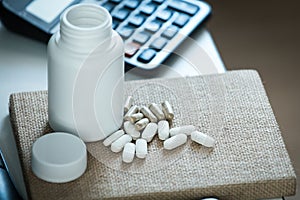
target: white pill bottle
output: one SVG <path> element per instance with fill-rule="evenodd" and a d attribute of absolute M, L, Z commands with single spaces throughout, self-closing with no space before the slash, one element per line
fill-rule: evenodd
<path fill-rule="evenodd" d="M 107 10 L 97 5 L 91 4 L 78 4 L 70 7 L 62 14 L 60 22 L 60 31 L 53 35 L 48 44 L 48 110 L 50 126 L 56 131 L 70 132 L 78 136 L 86 142 L 90 142 L 102 140 L 120 127 L 122 123 L 123 113 L 123 94 L 124 72 L 123 42 L 121 38 L 112 28 L 112 19 Z"/>

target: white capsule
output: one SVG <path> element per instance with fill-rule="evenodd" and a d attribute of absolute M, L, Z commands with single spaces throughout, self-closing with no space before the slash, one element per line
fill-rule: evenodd
<path fill-rule="evenodd" d="M 157 132 L 157 124 L 155 123 L 149 123 L 144 130 L 142 134 L 142 138 L 146 140 L 148 142 L 150 142 L 153 138 Z"/>
<path fill-rule="evenodd" d="M 139 111 L 139 107 L 137 105 L 133 105 L 133 107 L 132 105 L 126 114 L 125 113 L 124 120 L 130 120 L 130 116 L 133 114 L 137 113 Z"/>
<path fill-rule="evenodd" d="M 157 118 L 158 120 L 162 120 L 165 119 L 165 116 L 163 112 L 160 107 L 156 104 L 155 103 L 151 103 L 149 106 L 149 108 L 152 112 Z"/>
<path fill-rule="evenodd" d="M 173 109 L 171 105 L 168 101 L 164 101 L 162 104 L 162 110 L 164 114 L 166 119 L 170 121 L 172 121 L 174 117 L 174 114 Z"/>
<path fill-rule="evenodd" d="M 196 130 L 196 127 L 192 125 L 183 125 L 185 126 L 175 127 L 170 129 L 170 135 L 171 137 L 182 133 L 182 134 L 186 134 L 187 136 L 191 135 L 192 132 Z"/>
<path fill-rule="evenodd" d="M 111 144 L 111 151 L 115 152 L 116 153 L 120 152 L 126 144 L 132 141 L 132 137 L 129 135 L 126 134 L 122 136 L 115 141 Z"/>
<path fill-rule="evenodd" d="M 131 163 L 133 161 L 135 153 L 136 147 L 135 147 L 136 145 L 132 143 L 127 143 L 124 147 L 122 155 L 122 158 L 123 162 L 127 163 Z"/>
<path fill-rule="evenodd" d="M 191 133 L 191 140 L 197 143 L 207 147 L 214 147 L 216 142 L 215 139 L 210 136 L 198 131 L 195 131 Z"/>
<path fill-rule="evenodd" d="M 124 104 L 124 113 L 127 113 L 130 108 L 133 104 L 133 100 L 132 96 L 128 96 Z"/>
<path fill-rule="evenodd" d="M 179 134 L 177 135 L 176 135 L 164 141 L 163 146 L 164 144 L 164 149 L 169 150 L 175 149 L 176 148 L 186 143 L 187 141 L 187 135 L 183 134 Z"/>
<path fill-rule="evenodd" d="M 137 139 L 136 142 L 136 156 L 139 158 L 144 159 L 147 155 L 147 141 L 144 139 Z"/>
<path fill-rule="evenodd" d="M 115 132 L 108 137 L 103 141 L 104 146 L 108 146 L 112 144 L 112 143 L 123 135 L 124 135 L 124 131 L 123 130 L 119 130 Z"/>
<path fill-rule="evenodd" d="M 125 121 L 123 125 L 125 132 L 133 138 L 134 140 L 140 137 L 141 133 L 137 130 L 136 129 L 134 124 L 133 124 L 129 121 Z"/>
<path fill-rule="evenodd" d="M 152 122 L 157 122 L 157 120 L 156 116 L 152 113 L 148 107 L 144 106 L 142 106 L 140 110 L 144 115 L 146 117 Z"/>
<path fill-rule="evenodd" d="M 162 120 L 158 122 L 158 136 L 160 140 L 167 140 L 165 139 L 169 138 L 169 125 L 168 121 L 164 120 Z"/>
<path fill-rule="evenodd" d="M 130 117 L 130 122 L 133 124 L 138 121 L 140 120 L 145 116 L 141 113 L 135 113 L 136 114 L 132 114 Z"/>
<path fill-rule="evenodd" d="M 135 123 L 135 129 L 139 131 L 145 128 L 149 123 L 149 119 L 148 118 L 144 118 L 140 120 Z"/>

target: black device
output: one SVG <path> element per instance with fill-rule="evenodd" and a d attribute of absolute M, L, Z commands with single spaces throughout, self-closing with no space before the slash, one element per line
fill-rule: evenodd
<path fill-rule="evenodd" d="M 93 3 L 101 5 L 109 11 L 113 19 L 113 28 L 120 34 L 124 41 L 125 45 L 125 60 L 127 65 L 147 69 L 152 69 L 160 65 L 185 38 L 200 24 L 207 18 L 211 11 L 211 7 L 203 1 L 191 0 L 98 0 L 23 0 L 1 0 L 0 13 L 2 22 L 8 29 L 21 34 L 47 43 L 52 34 L 59 30 L 59 16 L 66 8 L 72 5 L 82 3 Z"/>
<path fill-rule="evenodd" d="M 18 194 L 9 176 L 7 169 L 3 160 L 1 150 L 0 152 L 0 199 L 3 200 L 21 200 L 21 198 Z"/>

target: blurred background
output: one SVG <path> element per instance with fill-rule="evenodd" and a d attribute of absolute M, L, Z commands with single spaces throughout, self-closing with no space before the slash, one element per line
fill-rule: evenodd
<path fill-rule="evenodd" d="M 281 129 L 283 136 L 285 142 L 299 181 L 300 173 L 300 88 L 300 14 L 299 10 L 300 6 L 300 2 L 296 0 L 289 0 L 285 1 L 275 0 L 269 0 L 265 1 L 257 0 L 248 1 L 230 0 L 221 1 L 207 0 L 213 7 L 213 13 L 206 25 L 212 34 L 219 51 L 228 70 L 249 68 L 258 70 L 262 78 L 272 106 Z M 297 195 L 285 199 L 292 200 L 300 200 L 300 183 L 298 180 Z"/>

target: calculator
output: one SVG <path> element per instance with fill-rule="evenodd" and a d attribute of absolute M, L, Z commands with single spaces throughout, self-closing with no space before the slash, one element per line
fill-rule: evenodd
<path fill-rule="evenodd" d="M 1 19 L 4 25 L 11 30 L 47 43 L 52 34 L 59 30 L 59 16 L 69 6 L 80 3 L 94 3 L 102 6 L 109 11 L 113 19 L 112 28 L 117 31 L 124 41 L 125 61 L 127 67 L 136 67 L 144 69 L 153 69 L 159 66 L 191 33 L 197 27 L 208 17 L 211 12 L 211 6 L 205 2 L 196 0 L 82 0 L 21 0 L 2 0 L 0 11 Z"/>

